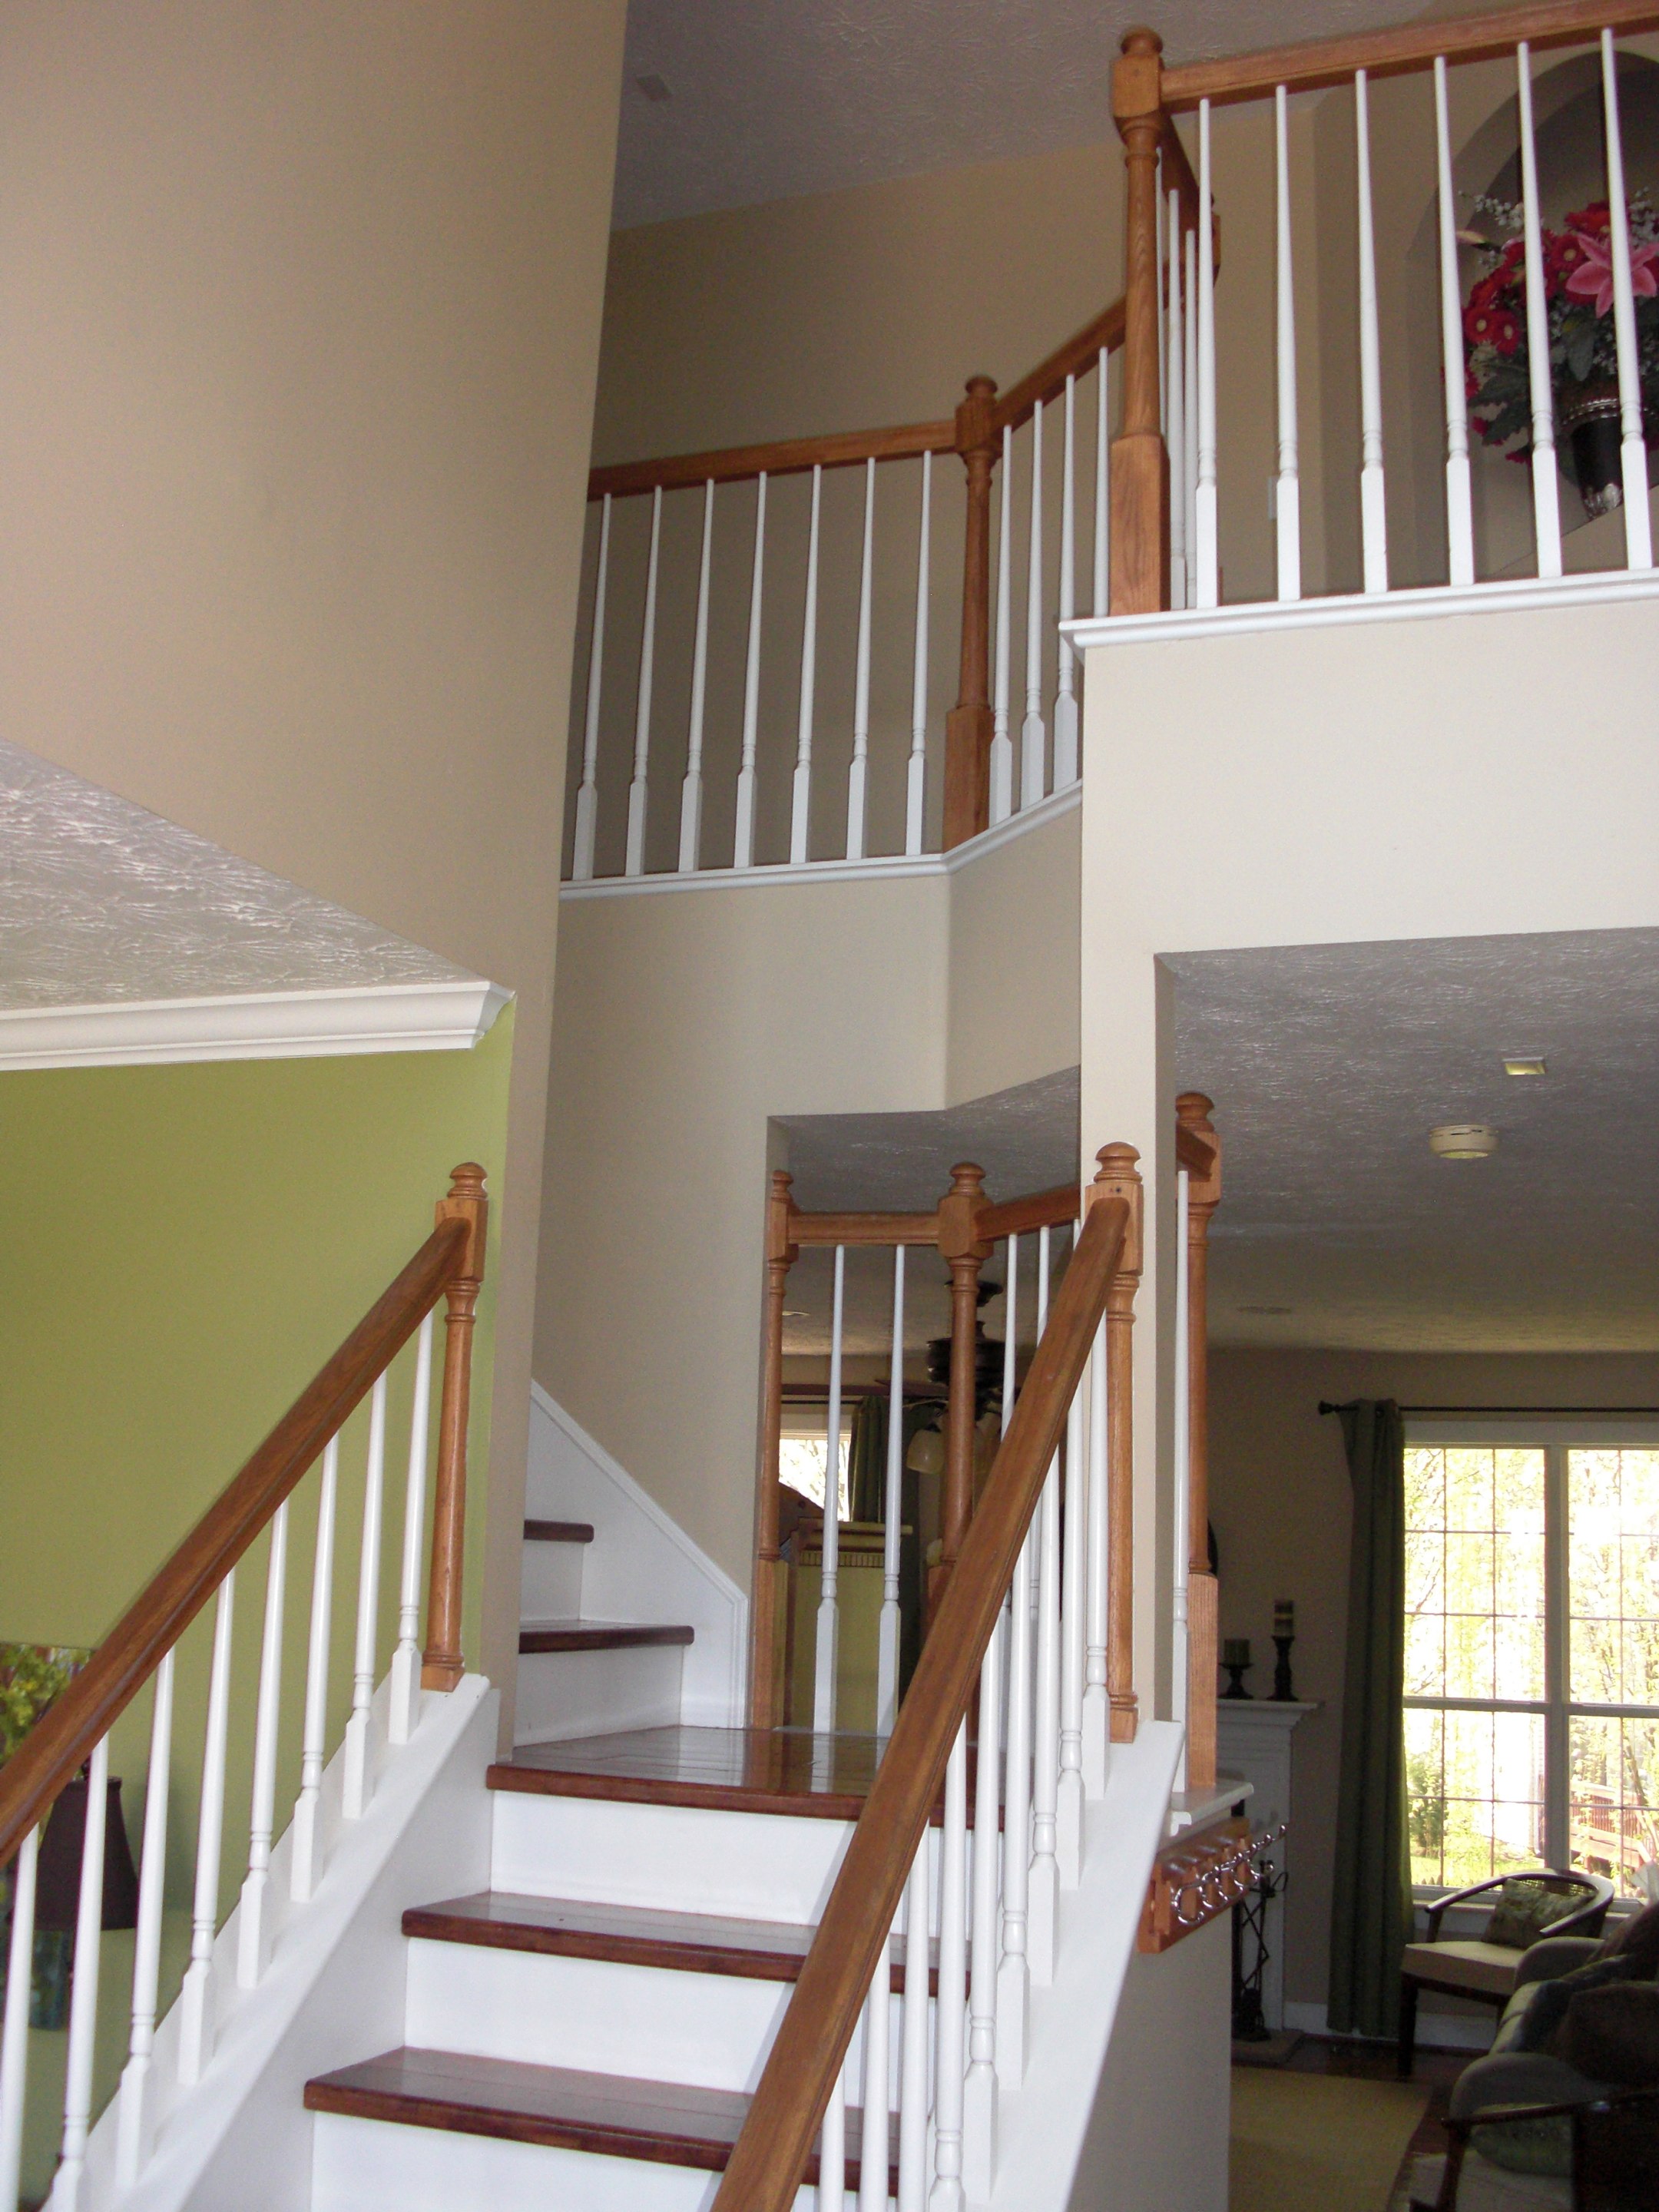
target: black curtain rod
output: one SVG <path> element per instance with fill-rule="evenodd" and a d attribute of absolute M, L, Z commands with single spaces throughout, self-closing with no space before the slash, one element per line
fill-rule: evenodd
<path fill-rule="evenodd" d="M 1547 1417 L 1659 1418 L 1659 1406 L 1440 1406 L 1401 1404 L 1398 1409 L 1404 1415 L 1455 1417 L 1493 1416 L 1511 1419 L 1540 1416 Z M 1318 1412 L 1322 1416 L 1343 1410 L 1342 1405 L 1333 1401 L 1319 1401 Z"/>

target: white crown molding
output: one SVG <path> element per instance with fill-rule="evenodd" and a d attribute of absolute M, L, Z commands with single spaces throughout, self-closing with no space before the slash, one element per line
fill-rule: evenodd
<path fill-rule="evenodd" d="M 1175 610 L 1140 616 L 1089 617 L 1059 624 L 1060 633 L 1077 653 L 1096 648 L 1287 630 L 1449 617 L 1470 614 L 1541 611 L 1659 599 L 1659 570 L 1600 572 L 1553 580 L 1496 580 L 1464 587 L 1431 586 L 1281 602 L 1261 602 L 1206 610 Z"/>
<path fill-rule="evenodd" d="M 225 996 L 0 1011 L 0 1071 L 294 1058 L 470 1048 L 485 1035 L 512 994 L 485 981 L 467 979 L 246 994 Z"/>
<path fill-rule="evenodd" d="M 861 860 L 824 860 L 797 865 L 786 863 L 599 878 L 562 884 L 561 900 L 577 901 L 684 891 L 870 881 L 890 881 L 951 875 L 1028 833 L 1079 806 L 1083 789 L 1079 780 L 945 854 L 876 856 Z"/>

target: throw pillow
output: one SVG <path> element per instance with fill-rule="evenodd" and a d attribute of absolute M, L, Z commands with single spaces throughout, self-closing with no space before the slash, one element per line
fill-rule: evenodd
<path fill-rule="evenodd" d="M 1590 2079 L 1631 2088 L 1659 2087 L 1659 1985 L 1634 1979 L 1575 1992 L 1557 2039 L 1556 2054 Z"/>
<path fill-rule="evenodd" d="M 1604 1942 L 1601 1954 L 1605 1958 L 1617 1957 L 1637 1960 L 1641 1979 L 1659 1979 L 1659 1903 L 1655 1903 L 1624 1921 Z"/>
<path fill-rule="evenodd" d="M 1568 1972 L 1535 1984 L 1511 2048 L 1526 2051 L 1551 2051 L 1560 2056 L 1556 2036 L 1574 2000 L 1582 1993 L 1639 1979 L 1637 1960 L 1622 1959 L 1595 1960 Z"/>
<path fill-rule="evenodd" d="M 1483 2159 L 1513 2173 L 1561 2179 L 1571 2178 L 1572 2169 L 1571 2121 L 1565 2113 L 1545 2118 L 1503 2118 L 1504 2107 L 1499 2106 L 1479 2121 L 1470 2140 L 1470 2148 Z"/>
<path fill-rule="evenodd" d="M 1579 1909 L 1583 1900 L 1582 1893 L 1562 1893 L 1549 1888 L 1537 1880 L 1522 1877 L 1506 1880 L 1488 1922 L 1484 1940 L 1492 1944 L 1522 1951 L 1532 1946 L 1553 1923 Z"/>

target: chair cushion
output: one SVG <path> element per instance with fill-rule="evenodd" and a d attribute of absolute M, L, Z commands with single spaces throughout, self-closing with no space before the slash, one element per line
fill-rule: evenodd
<path fill-rule="evenodd" d="M 1460 2174 L 1457 2200 L 1458 2212 L 1571 2212 L 1572 2196 L 1571 2181 L 1551 2177 L 1517 2174 L 1502 2170 L 1472 2151 L 1466 2154 Z M 1410 2201 L 1412 2206 L 1431 2208 L 1437 2204 L 1445 2163 L 1443 2154 L 1414 2158 L 1411 2169 Z"/>
<path fill-rule="evenodd" d="M 1402 1955 L 1402 1973 L 1413 1978 L 1441 1984 L 1486 1997 L 1508 1997 L 1514 1989 L 1521 1954 L 1513 1948 L 1471 1940 L 1409 1944 Z"/>
<path fill-rule="evenodd" d="M 1497 1905 L 1492 1910 L 1486 1931 L 1487 1943 L 1525 1951 L 1554 1923 L 1585 1907 L 1594 1893 L 1576 1888 L 1564 1893 L 1532 1878 L 1516 1877 L 1505 1880 Z"/>
<path fill-rule="evenodd" d="M 1580 1997 L 1609 1985 L 1638 1984 L 1637 1961 L 1614 1958 L 1597 1960 L 1532 1986 L 1516 2033 L 1506 2040 L 1507 2046 L 1526 2051 L 1552 2051 L 1565 2058 L 1567 2055 L 1559 2039 L 1570 2008 Z M 1602 2080 L 1613 2078 L 1582 2066 L 1578 2069 Z M 1509 2027 L 1507 2008 L 1504 2025 Z"/>
<path fill-rule="evenodd" d="M 1556 2039 L 1558 2051 L 1566 2063 L 1592 2078 L 1632 2088 L 1659 2087 L 1659 1984 L 1628 1978 L 1574 1994 Z"/>
<path fill-rule="evenodd" d="M 1654 1903 L 1626 1920 L 1602 1942 L 1602 1956 L 1636 1960 L 1641 1978 L 1659 1980 L 1659 1903 Z"/>

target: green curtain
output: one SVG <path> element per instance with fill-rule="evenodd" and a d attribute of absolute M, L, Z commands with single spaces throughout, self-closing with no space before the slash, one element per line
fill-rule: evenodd
<path fill-rule="evenodd" d="M 849 1517 L 854 1522 L 878 1522 L 884 1521 L 889 1401 L 887 1392 L 863 1396 L 855 1408 L 848 1449 Z M 901 1522 L 912 1532 L 902 1540 L 900 1577 L 901 1634 L 900 1686 L 902 1695 L 919 1657 L 925 1604 L 926 1570 L 918 1534 L 919 1509 L 917 1476 L 902 1462 Z M 942 1423 L 945 1409 L 943 1401 L 906 1399 L 902 1418 L 902 1444 L 905 1458 L 918 1431 Z"/>
<path fill-rule="evenodd" d="M 886 1395 L 872 1393 L 858 1400 L 852 1423 L 848 1455 L 849 1519 L 856 1522 L 878 1522 L 884 1518 L 888 1410 Z"/>
<path fill-rule="evenodd" d="M 1407 1837 L 1403 1723 L 1405 1558 L 1404 1428 L 1395 1401 L 1358 1400 L 1339 1408 L 1352 1486 L 1352 1519 L 1342 1734 L 1331 1931 L 1328 2022 L 1331 2032 L 1391 2039 L 1397 2032 L 1401 1952 L 1410 1936 L 1412 1907 Z"/>

